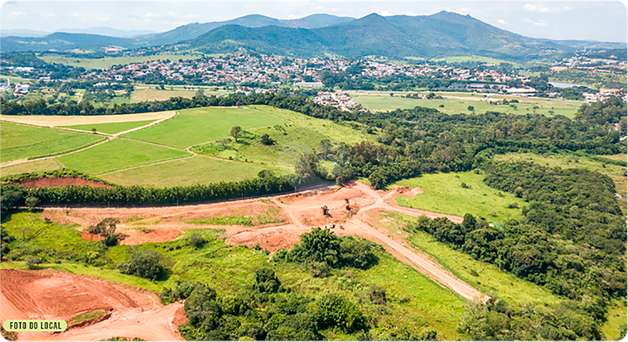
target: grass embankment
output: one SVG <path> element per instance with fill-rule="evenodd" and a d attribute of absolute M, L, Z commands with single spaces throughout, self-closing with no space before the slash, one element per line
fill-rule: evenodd
<path fill-rule="evenodd" d="M 57 158 L 68 168 L 92 174 L 98 174 L 130 167 L 171 159 L 184 157 L 190 155 L 190 153 L 171 149 L 164 147 L 123 139 L 115 139 L 98 146 L 79 152 Z"/>
<path fill-rule="evenodd" d="M 101 136 L 63 131 L 48 128 L 28 126 L 2 122 L 0 128 L 1 162 L 6 162 L 21 159 L 42 157 L 70 152 L 106 139 Z"/>
<path fill-rule="evenodd" d="M 558 115 L 563 115 L 571 119 L 583 103 L 575 101 L 567 101 L 532 99 L 527 99 L 513 96 L 495 95 L 491 97 L 490 101 L 496 102 L 506 98 L 509 101 L 515 99 L 520 102 L 509 105 L 492 105 L 487 103 L 488 100 L 484 99 L 482 94 L 475 94 L 471 95 L 464 94 L 438 93 L 444 99 L 415 99 L 402 97 L 397 93 L 393 98 L 387 94 L 365 95 L 361 95 L 351 94 L 357 103 L 370 110 L 375 111 L 391 111 L 397 109 L 410 109 L 418 106 L 436 109 L 447 114 L 480 114 L 490 111 L 512 114 L 521 114 L 536 113 L 549 116 Z M 468 106 L 474 106 L 474 111 L 468 110 Z M 427 94 L 423 92 L 418 94 L 423 96 Z"/>
<path fill-rule="evenodd" d="M 425 192 L 412 197 L 397 197 L 396 201 L 398 205 L 441 213 L 462 216 L 468 213 L 485 218 L 489 221 L 502 222 L 512 218 L 517 219 L 521 217 L 521 208 L 526 203 L 512 194 L 493 189 L 483 182 L 484 175 L 468 172 L 425 174 L 419 177 L 399 181 L 391 185 L 401 185 L 411 187 L 421 187 Z M 519 208 L 508 208 L 516 203 Z M 462 184 L 467 185 L 465 189 Z"/>
<path fill-rule="evenodd" d="M 446 340 L 465 339 L 455 330 L 464 309 L 464 299 L 435 283 L 382 250 L 377 249 L 379 263 L 367 270 L 349 268 L 333 270 L 331 276 L 323 278 L 313 278 L 306 269 L 294 263 L 268 263 L 268 256 L 265 251 L 226 245 L 219 230 L 193 229 L 175 241 L 160 243 L 148 243 L 138 246 L 119 246 L 104 248 L 102 243 L 82 240 L 76 228 L 55 223 L 46 224 L 36 213 L 21 212 L 3 217 L 3 223 L 9 234 L 19 239 L 10 244 L 11 252 L 6 255 L 10 260 L 0 264 L 1 268 L 26 269 L 24 258 L 28 256 L 37 256 L 46 259 L 38 268 L 54 268 L 74 273 L 91 275 L 159 292 L 166 287 L 173 287 L 177 280 L 203 282 L 214 288 L 221 295 L 233 293 L 254 282 L 254 273 L 258 268 L 272 267 L 284 286 L 316 298 L 328 293 L 339 293 L 358 303 L 367 314 L 377 318 L 380 323 L 379 329 L 397 326 L 425 326 L 438 332 L 438 338 Z M 164 262 L 172 271 L 167 280 L 153 281 L 120 273 L 115 267 L 119 262 L 127 262 L 134 251 L 143 248 L 155 250 L 164 257 Z M 365 300 L 370 285 L 386 288 L 387 305 L 377 306 Z M 190 244 L 189 236 L 193 233 L 201 234 L 208 242 L 198 248 Z M 39 228 L 45 228 L 39 236 L 31 237 Z M 328 330 L 325 335 L 330 338 L 338 335 Z"/>
<path fill-rule="evenodd" d="M 68 325 L 77 324 L 91 319 L 105 315 L 106 315 L 106 312 L 102 311 L 96 311 L 92 312 L 76 316 L 69 321 L 68 320 Z"/>
<path fill-rule="evenodd" d="M 279 218 L 277 216 L 281 211 L 277 208 L 271 207 L 264 212 L 257 215 L 249 216 L 251 215 L 239 215 L 217 216 L 201 219 L 195 219 L 187 221 L 187 223 L 202 225 L 236 225 L 252 227 L 252 226 L 269 224 L 274 223 L 280 223 L 285 222 L 285 219 Z"/>
<path fill-rule="evenodd" d="M 125 122 L 112 123 L 94 124 L 76 125 L 63 127 L 68 128 L 86 131 L 90 131 L 91 132 L 93 128 L 98 132 L 110 134 L 114 134 L 150 124 L 156 120 L 145 120 L 147 121 Z"/>

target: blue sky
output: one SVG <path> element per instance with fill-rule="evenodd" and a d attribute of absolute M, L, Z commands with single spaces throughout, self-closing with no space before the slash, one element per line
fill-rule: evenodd
<path fill-rule="evenodd" d="M 125 30 L 143 30 L 166 31 L 188 23 L 199 22 L 222 21 L 249 14 L 260 14 L 282 19 L 300 18 L 315 13 L 326 13 L 340 16 L 361 17 L 375 12 L 381 15 L 428 15 L 444 10 L 470 15 L 491 25 L 526 36 L 538 38 L 592 40 L 622 42 L 627 42 L 627 6 L 621 1 L 413 1 L 329 1 L 311 0 L 289 1 L 87 1 L 1 1 L 3 5 L 0 10 L 0 29 L 28 29 L 51 32 L 63 28 L 85 28 L 97 26 L 104 26 Z"/>

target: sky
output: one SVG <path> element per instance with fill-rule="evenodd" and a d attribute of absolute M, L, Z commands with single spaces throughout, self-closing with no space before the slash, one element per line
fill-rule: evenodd
<path fill-rule="evenodd" d="M 260 14 L 281 19 L 294 19 L 317 13 L 322 13 L 359 18 L 374 12 L 384 16 L 397 15 L 430 15 L 443 10 L 471 16 L 499 28 L 534 38 L 593 40 L 613 42 L 627 42 L 628 25 L 626 0 L 620 1 L 433 1 L 411 0 L 407 1 L 323 0 L 273 1 L 259 0 L 237 1 L 95 1 L 91 0 L 75 1 L 29 1 L 25 0 L 13 1 L 0 0 L 0 29 L 27 29 L 50 32 L 66 28 L 110 27 L 123 30 L 147 30 L 164 32 L 189 23 L 227 20 L 249 14 Z"/>

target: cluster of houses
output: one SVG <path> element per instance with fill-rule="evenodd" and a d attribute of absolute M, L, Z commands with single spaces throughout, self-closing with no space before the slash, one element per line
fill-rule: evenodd
<path fill-rule="evenodd" d="M 332 106 L 342 111 L 351 111 L 355 109 L 358 105 L 351 97 L 344 93 L 326 92 L 319 91 L 314 99 L 315 103 L 328 106 Z"/>
<path fill-rule="evenodd" d="M 587 56 L 576 56 L 568 58 L 565 58 L 561 61 L 554 63 L 550 69 L 553 71 L 561 71 L 569 69 L 578 70 L 583 70 L 605 72 L 609 72 L 608 66 L 612 66 L 625 71 L 628 63 L 624 60 L 620 60 L 615 56 L 610 55 L 608 59 L 598 58 L 591 58 Z"/>
<path fill-rule="evenodd" d="M 585 96 L 585 102 L 590 103 L 599 101 L 603 101 L 607 99 L 612 96 L 621 97 L 623 100 L 628 102 L 628 94 L 622 89 L 606 89 L 594 94 L 587 93 L 583 93 L 583 96 Z"/>

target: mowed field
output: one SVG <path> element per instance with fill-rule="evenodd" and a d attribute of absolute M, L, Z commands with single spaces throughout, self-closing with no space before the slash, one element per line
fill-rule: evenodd
<path fill-rule="evenodd" d="M 3 163 L 15 160 L 41 157 L 60 154 L 76 150 L 97 143 L 106 139 L 101 136 L 42 128 L 3 122 L 0 125 L 1 162 Z"/>
<path fill-rule="evenodd" d="M 80 152 L 60 157 L 57 159 L 68 168 L 95 175 L 109 171 L 121 169 L 170 159 L 179 158 L 191 155 L 190 153 L 160 146 L 122 139 L 115 139 L 108 142 Z"/>
<path fill-rule="evenodd" d="M 483 182 L 484 175 L 471 172 L 443 173 L 427 174 L 414 178 L 399 181 L 392 185 L 401 185 L 409 187 L 421 187 L 425 192 L 412 197 L 396 197 L 398 205 L 441 213 L 462 216 L 468 213 L 485 218 L 489 221 L 502 223 L 511 218 L 516 219 L 521 217 L 521 208 L 524 204 L 523 200 L 516 197 L 512 194 L 493 189 Z M 508 208 L 512 203 L 517 203 L 519 208 Z M 468 188 L 462 188 L 464 182 Z"/>
<path fill-rule="evenodd" d="M 257 165 L 240 162 L 216 159 L 205 156 L 198 155 L 187 158 L 182 158 L 116 171 L 100 174 L 99 177 L 114 183 L 122 185 L 136 185 L 149 186 L 156 185 L 168 187 L 169 186 L 216 183 L 222 181 L 228 182 L 233 181 L 238 181 L 250 178 L 255 178 L 263 168 Z"/>
<path fill-rule="evenodd" d="M 50 127 L 63 126 L 86 125 L 127 122 L 150 121 L 165 119 L 170 118 L 176 115 L 176 111 L 165 111 L 158 112 L 135 114 L 105 115 L 97 116 L 58 116 L 36 115 L 18 116 L 0 115 L 0 120 L 8 122 L 21 123 L 38 126 Z"/>
<path fill-rule="evenodd" d="M 65 128 L 85 130 L 89 135 L 46 128 L 35 128 L 20 126 L 53 134 L 67 134 L 103 140 L 103 136 L 91 134 L 91 129 L 95 128 L 99 133 L 116 134 L 134 128 L 140 129 L 84 150 L 54 158 L 4 167 L 1 171 L 3 175 L 35 171 L 52 170 L 65 167 L 101 177 L 116 184 L 125 185 L 164 186 L 203 184 L 225 181 L 236 181 L 256 177 L 261 170 L 271 170 L 278 174 L 292 174 L 297 154 L 303 151 L 317 150 L 321 140 L 328 139 L 336 146 L 341 142 L 354 143 L 363 140 L 374 140 L 375 135 L 366 135 L 361 130 L 310 117 L 294 112 L 266 106 L 253 106 L 242 108 L 221 108 L 217 107 L 197 108 L 168 113 L 133 114 L 135 120 L 146 117 L 150 120 L 126 121 L 123 114 L 112 117 L 81 117 L 76 125 L 77 118 L 41 117 L 42 125 L 61 125 Z M 216 154 L 198 146 L 214 145 L 219 142 L 227 147 Z M 240 126 L 244 129 L 237 143 L 230 134 L 232 126 Z M 276 143 L 268 146 L 260 142 L 262 134 L 268 134 Z M 147 127 L 142 127 L 156 121 L 153 119 L 169 119 Z M 8 124 L 7 129 L 15 130 L 18 125 Z M 43 148 L 37 144 L 34 148 L 37 153 Z M 3 158 L 5 152 L 3 139 Z"/>
<path fill-rule="evenodd" d="M 127 134 L 125 137 L 183 149 L 194 145 L 229 137 L 232 126 L 239 126 L 244 130 L 259 127 L 270 126 L 287 123 L 286 119 L 252 108 L 223 108 L 212 107 L 208 108 L 182 109 L 177 117 L 146 129 Z"/>
<path fill-rule="evenodd" d="M 509 101 L 515 99 L 520 103 L 514 103 L 515 108 L 509 105 L 492 105 L 480 94 L 463 94 L 437 93 L 445 99 L 416 99 L 401 97 L 408 93 L 397 93 L 392 97 L 387 94 L 371 92 L 373 93 L 355 93 L 349 94 L 353 99 L 367 109 L 374 111 L 390 111 L 398 108 L 403 109 L 410 109 L 418 106 L 436 109 L 447 114 L 482 114 L 488 111 L 493 111 L 512 114 L 521 114 L 536 113 L 549 116 L 558 115 L 563 115 L 572 119 L 583 102 L 524 98 L 511 96 L 497 95 L 492 96 L 491 101 L 495 102 L 505 99 Z M 469 106 L 474 106 L 474 111 L 467 110 Z M 419 92 L 419 95 L 424 96 L 428 92 Z M 535 105 L 539 109 L 534 109 Z"/>
<path fill-rule="evenodd" d="M 63 126 L 61 127 L 80 130 L 87 131 L 92 131 L 92 129 L 96 129 L 97 132 L 110 134 L 114 134 L 122 132 L 138 127 L 145 126 L 155 121 L 153 120 L 145 120 L 147 121 L 125 122 L 110 123 L 98 124 L 74 125 L 70 126 Z"/>

